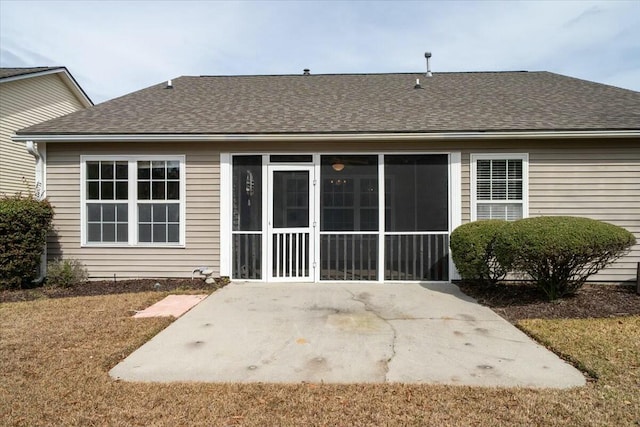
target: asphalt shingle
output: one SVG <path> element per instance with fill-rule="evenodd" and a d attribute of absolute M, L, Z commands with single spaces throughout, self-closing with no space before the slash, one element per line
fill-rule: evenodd
<path fill-rule="evenodd" d="M 29 68 L 0 68 L 0 79 L 19 76 L 24 75 L 45 71 L 58 69 L 62 67 L 31 67 Z"/>
<path fill-rule="evenodd" d="M 640 128 L 640 93 L 547 72 L 479 72 L 475 73 L 435 73 L 431 78 L 419 73 L 385 74 L 300 75 L 263 76 L 187 76 L 173 79 L 173 89 L 167 89 L 165 82 L 63 117 L 29 127 L 17 133 L 24 135 L 57 134 L 238 134 L 404 132 L 518 131 L 571 130 L 619 130 Z M 421 89 L 415 89 L 416 79 L 420 79 Z"/>

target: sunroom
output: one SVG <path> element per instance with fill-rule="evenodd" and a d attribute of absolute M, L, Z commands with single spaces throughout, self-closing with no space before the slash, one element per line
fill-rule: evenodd
<path fill-rule="evenodd" d="M 460 152 L 422 153 L 306 153 L 302 154 L 228 153 L 221 154 L 221 272 L 236 280 L 282 282 L 366 281 L 373 282 L 408 281 L 449 281 L 456 273 L 449 254 L 449 234 L 461 221 Z"/>

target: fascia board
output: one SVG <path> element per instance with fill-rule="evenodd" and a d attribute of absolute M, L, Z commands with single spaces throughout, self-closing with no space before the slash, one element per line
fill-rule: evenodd
<path fill-rule="evenodd" d="M 326 134 L 322 133 L 312 134 L 73 134 L 69 135 L 61 134 L 27 134 L 15 135 L 12 139 L 17 142 L 30 140 L 34 141 L 59 142 L 82 142 L 151 141 L 156 142 L 169 141 L 173 142 L 184 141 L 217 142 L 240 141 L 263 142 L 309 142 L 335 140 L 344 141 L 364 141 L 387 140 L 415 141 L 422 140 L 490 140 L 513 139 L 568 139 L 591 138 L 640 138 L 640 130 L 610 131 L 530 131 L 516 132 L 512 131 L 504 132 L 448 132 L 426 133 L 352 133 L 344 134 L 336 133 Z"/>

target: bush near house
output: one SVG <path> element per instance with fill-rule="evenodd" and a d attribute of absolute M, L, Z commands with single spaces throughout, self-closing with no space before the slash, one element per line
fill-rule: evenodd
<path fill-rule="evenodd" d="M 47 266 L 47 276 L 46 280 L 48 285 L 58 287 L 62 287 L 66 288 L 87 282 L 88 277 L 88 273 L 86 268 L 82 262 L 76 259 L 69 258 L 71 259 L 57 259 L 48 263 Z"/>
<path fill-rule="evenodd" d="M 556 217 L 536 217 L 519 220 L 508 225 L 507 232 L 498 234 L 493 246 L 495 255 L 498 260 L 509 259 L 514 271 L 528 274 L 551 301 L 573 293 L 583 285 L 586 279 L 628 252 L 636 241 L 634 235 L 622 227 L 588 218 L 561 216 Z"/>
<path fill-rule="evenodd" d="M 510 268 L 510 261 L 506 259 L 499 262 L 494 253 L 494 244 L 499 233 L 505 233 L 509 223 L 503 220 L 484 220 L 464 224 L 455 229 L 451 235 L 450 244 L 452 257 L 463 280 L 476 281 L 488 284 L 494 284 L 505 278 Z"/>
<path fill-rule="evenodd" d="M 38 200 L 32 195 L 26 197 L 19 194 L 14 196 L 0 196 L 0 289 L 18 288 L 30 284 L 36 277 L 46 239 L 47 232 L 50 228 L 54 212 L 48 201 L 44 200 Z"/>

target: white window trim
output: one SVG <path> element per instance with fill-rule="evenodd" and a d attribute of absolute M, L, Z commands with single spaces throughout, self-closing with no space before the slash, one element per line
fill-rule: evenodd
<path fill-rule="evenodd" d="M 128 247 L 175 248 L 185 248 L 186 230 L 186 155 L 141 155 L 80 155 L 80 210 L 81 232 L 81 247 L 97 247 L 106 248 L 115 247 L 119 248 Z M 137 187 L 137 161 L 180 161 L 180 195 L 179 202 L 180 208 L 179 243 L 156 243 L 138 242 Z M 86 161 L 127 161 L 129 170 L 128 189 L 128 199 L 119 202 L 128 204 L 128 242 L 87 242 L 88 237 L 86 211 L 86 206 L 90 201 L 86 199 Z"/>
<path fill-rule="evenodd" d="M 471 216 L 470 221 L 477 221 L 477 160 L 522 160 L 522 217 L 526 219 L 529 215 L 529 172 L 529 153 L 472 153 L 470 156 L 470 174 Z"/>

